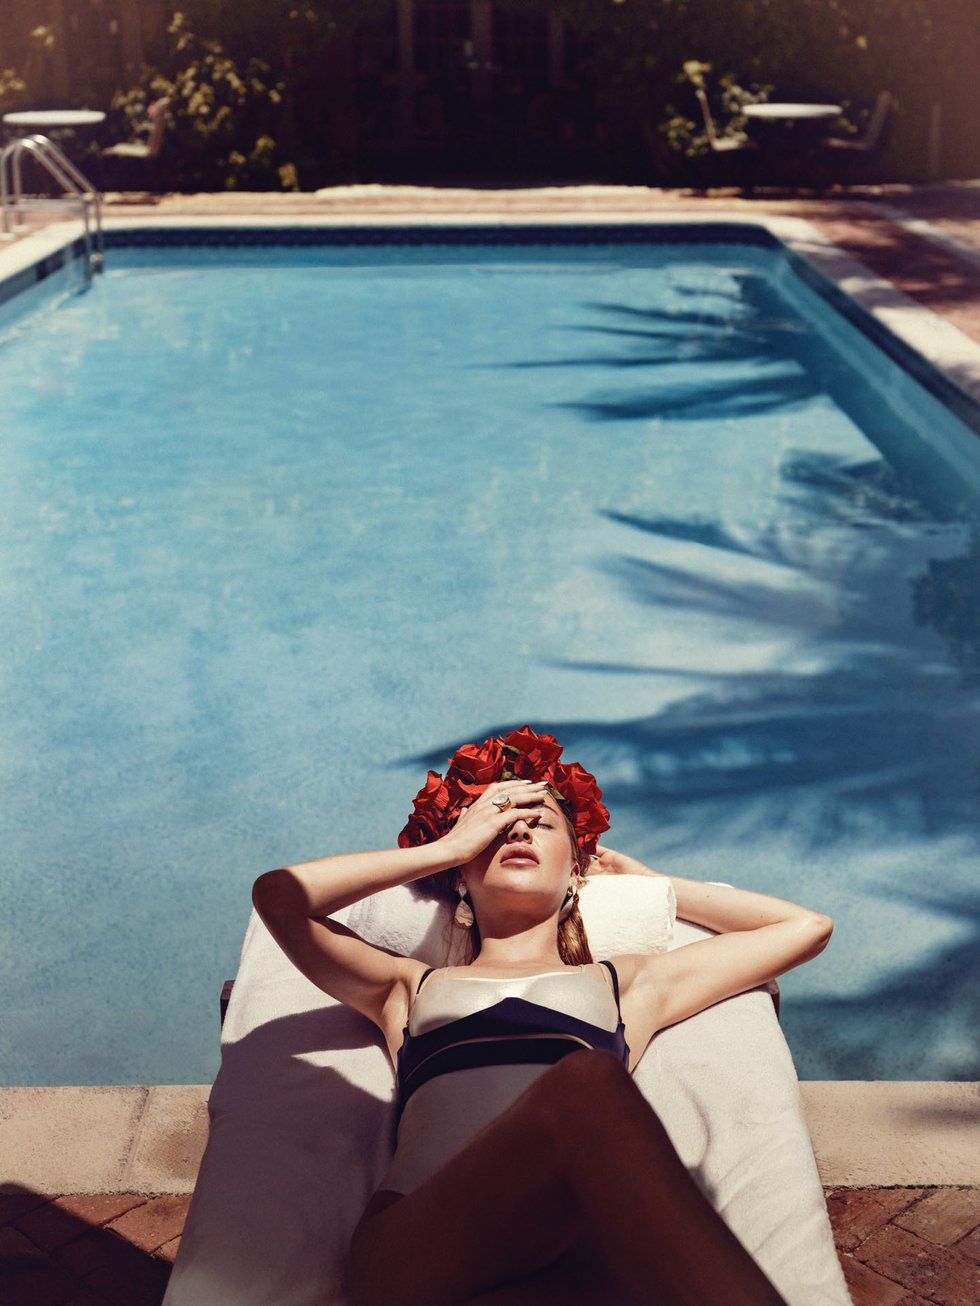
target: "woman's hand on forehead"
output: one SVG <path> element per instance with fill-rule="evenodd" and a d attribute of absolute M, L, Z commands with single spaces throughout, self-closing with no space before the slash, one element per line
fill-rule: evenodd
<path fill-rule="evenodd" d="M 508 780 L 492 784 L 470 804 L 462 810 L 456 824 L 443 838 L 451 848 L 457 849 L 458 864 L 474 858 L 495 839 L 505 833 L 517 819 L 536 820 L 547 810 L 546 801 L 550 789 L 546 781 Z M 492 799 L 503 794 L 509 798 L 509 804 L 501 809 Z"/>

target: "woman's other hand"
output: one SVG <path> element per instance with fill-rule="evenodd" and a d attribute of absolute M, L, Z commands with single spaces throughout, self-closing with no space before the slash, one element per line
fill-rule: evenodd
<path fill-rule="evenodd" d="M 616 875 L 638 875 L 662 877 L 662 873 L 654 871 L 633 857 L 615 851 L 602 845 L 597 845 L 597 852 L 590 862 L 589 875 L 609 874 Z"/>
<path fill-rule="evenodd" d="M 535 820 L 542 815 L 544 801 L 549 791 L 548 783 L 522 780 L 496 782 L 462 810 L 456 824 L 438 841 L 438 845 L 451 854 L 455 865 L 463 865 L 477 856 L 495 839 L 505 834 L 518 819 Z M 503 810 L 491 800 L 500 795 L 506 795 L 511 801 Z"/>

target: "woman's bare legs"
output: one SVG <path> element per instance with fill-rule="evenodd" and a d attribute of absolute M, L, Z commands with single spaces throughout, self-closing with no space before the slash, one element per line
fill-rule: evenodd
<path fill-rule="evenodd" d="M 353 1301 L 359 1306 L 454 1306 L 483 1298 L 488 1306 L 504 1306 L 504 1286 L 513 1280 L 514 1303 L 528 1299 L 520 1280 L 535 1275 L 544 1301 L 550 1265 L 560 1276 L 585 1232 L 609 1271 L 609 1306 L 655 1301 L 662 1306 L 783 1306 L 782 1299 L 695 1185 L 662 1126 L 620 1063 L 603 1052 L 576 1052 L 547 1072 L 507 1111 L 414 1192 L 361 1221 L 352 1244 Z"/>
<path fill-rule="evenodd" d="M 624 1306 L 624 1300 L 606 1266 L 589 1237 L 585 1235 L 551 1265 L 535 1273 L 468 1299 L 462 1306 Z M 645 1300 L 647 1306 L 654 1300 L 649 1293 Z"/>

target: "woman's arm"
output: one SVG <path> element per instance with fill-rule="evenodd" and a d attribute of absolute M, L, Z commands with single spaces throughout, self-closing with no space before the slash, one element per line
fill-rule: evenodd
<path fill-rule="evenodd" d="M 421 964 L 374 947 L 345 926 L 324 917 L 375 892 L 412 881 L 452 865 L 447 851 L 434 844 L 416 848 L 348 854 L 323 858 L 266 872 L 255 881 L 252 894 L 253 904 L 276 941 L 296 967 L 317 986 L 387 1030 L 400 1013 L 385 1014 L 393 999 L 407 1013 L 411 983 L 424 968 Z"/>
<path fill-rule="evenodd" d="M 825 915 L 775 897 L 719 885 L 707 884 L 670 876 L 676 895 L 678 916 L 717 932 L 715 937 L 653 957 L 622 958 L 624 1011 L 633 1015 L 638 1052 L 656 1030 L 675 1023 L 715 1003 L 763 983 L 821 953 L 830 938 L 834 923 Z M 603 848 L 595 869 L 601 873 L 657 874 L 633 859 Z"/>
<path fill-rule="evenodd" d="M 457 866 L 473 857 L 515 819 L 515 815 L 538 804 L 542 786 L 516 781 L 499 784 L 494 791 L 508 790 L 513 800 L 509 818 L 488 802 L 478 802 L 454 828 L 434 842 L 417 847 L 330 856 L 270 871 L 256 879 L 252 897 L 256 910 L 284 952 L 303 974 L 320 988 L 368 1017 L 387 1031 L 404 1019 L 415 984 L 425 968 L 422 963 L 371 945 L 343 925 L 323 918 L 372 894 Z"/>

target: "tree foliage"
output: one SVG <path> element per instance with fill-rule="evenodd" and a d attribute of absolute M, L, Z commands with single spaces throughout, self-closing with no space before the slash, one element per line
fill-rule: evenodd
<path fill-rule="evenodd" d="M 601 93 L 603 130 L 612 153 L 638 158 L 645 152 L 653 173 L 666 181 L 677 174 L 678 156 L 704 145 L 693 93 L 696 82 L 684 69 L 698 64 L 708 93 L 723 119 L 768 87 L 773 98 L 840 102 L 855 128 L 861 126 L 879 90 L 888 89 L 896 96 L 891 154 L 885 163 L 894 176 L 916 177 L 925 169 L 930 116 L 936 103 L 944 105 L 949 169 L 955 173 L 980 165 L 967 97 L 980 50 L 977 0 L 521 0 L 561 14 L 592 46 L 592 69 Z"/>
<path fill-rule="evenodd" d="M 282 101 L 283 83 L 272 75 L 268 62 L 253 56 L 235 59 L 219 40 L 199 35 L 184 12 L 175 12 L 167 30 L 171 45 L 163 69 L 146 69 L 136 86 L 116 96 L 113 107 L 123 117 L 133 135 L 146 120 L 151 101 L 168 99 L 168 183 L 176 189 L 265 189 L 280 185 L 288 188 L 296 184 L 290 163 L 278 157 L 275 136 L 277 112 Z"/>
<path fill-rule="evenodd" d="M 707 148 L 695 89 L 705 88 L 722 132 L 739 132 L 743 106 L 762 97 L 841 102 L 853 131 L 859 131 L 880 89 L 893 92 L 894 105 L 885 152 L 875 165 L 884 179 L 921 180 L 936 161 L 938 126 L 942 128 L 941 164 L 946 175 L 965 176 L 980 170 L 980 139 L 973 129 L 972 81 L 980 49 L 979 0 L 496 0 L 494 8 L 564 20 L 570 54 L 563 88 L 585 111 L 549 119 L 555 139 L 540 142 L 541 159 L 569 158 L 568 132 L 579 174 L 611 181 L 682 183 L 689 179 L 690 158 Z M 163 41 L 133 85 L 118 87 L 116 119 L 107 126 L 104 142 L 135 133 L 152 99 L 169 96 L 171 127 L 159 177 L 167 188 L 315 187 L 332 181 L 374 178 L 381 158 L 400 159 L 401 175 L 411 174 L 413 155 L 396 131 L 403 104 L 420 90 L 400 83 L 396 0 L 184 0 Z M 39 79 L 68 30 L 32 21 L 14 66 L 0 71 L 0 103 L 5 109 L 38 102 Z M 513 131 L 521 116 L 511 106 L 499 159 L 506 170 L 508 145 L 516 159 L 529 133 Z M 471 166 L 479 154 L 459 139 L 470 127 L 452 120 L 457 159 Z M 110 94 L 101 82 L 88 101 L 105 104 Z M 439 143 L 428 142 L 429 163 L 439 169 Z M 436 9 L 418 9 L 418 24 L 435 21 Z M 443 118 L 452 119 L 460 104 L 443 104 Z M 430 85 L 422 89 L 431 102 L 441 93 Z M 470 111 L 466 123 L 479 121 L 481 111 Z M 85 72 L 73 63 L 73 78 Z"/>

